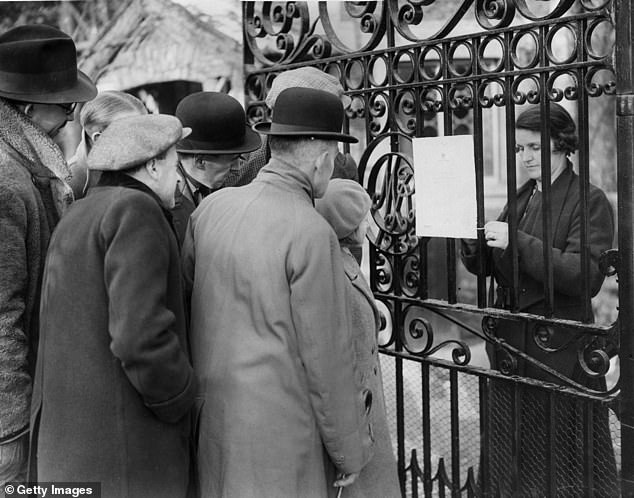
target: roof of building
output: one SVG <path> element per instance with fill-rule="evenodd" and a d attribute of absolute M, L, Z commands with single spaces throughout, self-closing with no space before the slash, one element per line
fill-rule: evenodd
<path fill-rule="evenodd" d="M 169 0 L 131 0 L 123 5 L 119 14 L 100 32 L 93 45 L 82 53 L 80 66 L 101 88 L 126 89 L 154 83 L 179 80 L 202 82 L 203 88 L 212 88 L 219 78 L 231 79 L 233 85 L 241 86 L 242 68 L 242 51 L 239 43 L 213 27 L 210 23 L 198 18 L 184 7 Z"/>

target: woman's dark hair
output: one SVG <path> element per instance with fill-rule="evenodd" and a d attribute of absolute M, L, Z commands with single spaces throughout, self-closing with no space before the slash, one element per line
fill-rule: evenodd
<path fill-rule="evenodd" d="M 563 152 L 567 155 L 575 152 L 578 147 L 578 137 L 576 133 L 576 125 L 569 113 L 561 105 L 554 103 L 550 103 L 550 135 L 553 142 L 555 151 Z M 530 131 L 541 132 L 542 126 L 542 117 L 539 106 L 533 106 L 520 114 L 516 121 L 516 129 L 525 129 Z"/>

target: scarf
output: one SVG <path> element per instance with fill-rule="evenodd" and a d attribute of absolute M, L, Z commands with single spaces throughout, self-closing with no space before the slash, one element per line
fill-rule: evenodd
<path fill-rule="evenodd" d="M 6 101 L 0 98 L 0 140 L 19 154 L 26 162 L 31 164 L 30 172 L 33 174 L 43 166 L 50 174 L 50 187 L 55 206 L 59 216 L 63 215 L 74 200 L 74 196 L 70 186 L 71 172 L 59 147 L 40 127 Z"/>

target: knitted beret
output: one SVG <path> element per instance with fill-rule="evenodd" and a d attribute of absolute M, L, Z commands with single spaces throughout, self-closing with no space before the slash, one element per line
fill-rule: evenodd
<path fill-rule="evenodd" d="M 335 95 L 340 99 L 345 110 L 351 103 L 351 98 L 344 94 L 344 90 L 341 84 L 337 78 L 314 67 L 307 66 L 301 68 L 285 71 L 276 76 L 267 95 L 265 100 L 266 104 L 269 108 L 273 109 L 278 96 L 284 90 L 294 87 L 308 88 L 325 91 Z"/>
<path fill-rule="evenodd" d="M 121 118 L 114 121 L 106 128 L 94 145 L 87 158 L 87 165 L 90 170 L 125 170 L 142 164 L 160 155 L 166 151 L 178 141 L 191 133 L 191 128 L 183 128 L 178 118 L 168 115 L 154 114 Z"/>
<path fill-rule="evenodd" d="M 333 228 L 339 240 L 346 237 L 356 230 L 367 215 L 370 209 L 372 203 L 370 197 L 361 185 L 354 180 L 346 179 L 331 179 L 325 194 L 322 198 L 315 200 L 315 206 L 317 210 L 329 223 Z"/>

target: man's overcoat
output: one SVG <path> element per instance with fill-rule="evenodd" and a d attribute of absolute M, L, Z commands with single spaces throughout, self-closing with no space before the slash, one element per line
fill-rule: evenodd
<path fill-rule="evenodd" d="M 87 197 L 75 203 L 61 221 L 51 240 L 42 289 L 40 356 L 36 371 L 32 415 L 39 481 L 100 482 L 103 498 L 184 497 L 189 481 L 189 413 L 195 394 L 193 371 L 187 357 L 186 330 L 179 251 L 172 228 L 154 193 L 135 179 L 119 173 L 108 173 L 115 177 L 114 186 L 99 186 L 90 190 Z"/>
<path fill-rule="evenodd" d="M 0 443 L 15 439 L 28 430 L 32 383 L 37 342 L 40 287 L 46 252 L 51 234 L 60 217 L 62 201 L 54 194 L 61 191 L 64 180 L 53 172 L 68 170 L 61 151 L 45 132 L 6 101 L 0 98 Z"/>
<path fill-rule="evenodd" d="M 192 216 L 183 248 L 185 278 L 193 286 L 191 339 L 194 367 L 200 386 L 198 469 L 203 497 L 259 498 L 326 497 L 336 492 L 332 485 L 333 462 L 341 473 L 359 472 L 370 456 L 371 434 L 364 404 L 371 404 L 371 396 L 355 381 L 349 316 L 345 307 L 345 278 L 336 233 L 314 209 L 311 181 L 294 166 L 273 159 L 247 187 L 223 189 L 206 198 Z"/>

